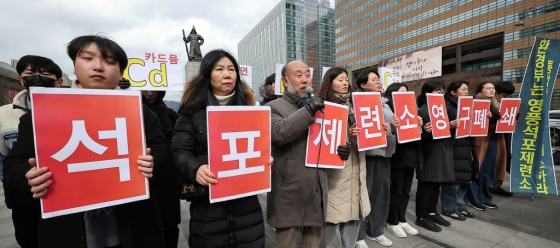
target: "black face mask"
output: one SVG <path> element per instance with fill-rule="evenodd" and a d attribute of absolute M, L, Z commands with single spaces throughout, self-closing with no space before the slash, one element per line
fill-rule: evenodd
<path fill-rule="evenodd" d="M 23 77 L 23 82 L 26 89 L 29 90 L 30 87 L 55 87 L 55 84 L 56 80 L 48 77 L 41 76 L 42 75 L 37 75 L 27 76 Z"/>

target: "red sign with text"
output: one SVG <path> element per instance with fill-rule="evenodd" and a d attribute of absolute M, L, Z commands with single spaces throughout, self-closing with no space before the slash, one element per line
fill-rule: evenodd
<path fill-rule="evenodd" d="M 519 111 L 521 103 L 521 98 L 503 98 L 501 101 L 500 112 L 501 118 L 498 120 L 496 128 L 496 133 L 512 133 L 515 131 L 515 127 L 517 122 L 517 115 Z"/>
<path fill-rule="evenodd" d="M 324 114 L 318 110 L 314 116 L 314 122 L 310 126 L 308 134 L 306 156 L 306 167 L 312 167 L 342 169 L 344 168 L 344 162 L 339 156 L 337 152 L 338 146 L 346 144 L 348 125 L 348 107 L 343 105 L 337 104 L 331 102 L 325 101 Z"/>
<path fill-rule="evenodd" d="M 31 88 L 32 115 L 35 134 L 37 168 L 47 167 L 52 174 L 52 182 L 47 193 L 41 200 L 43 218 L 47 218 L 101 208 L 149 198 L 149 188 L 148 181 L 138 169 L 137 157 L 145 154 L 145 148 L 141 93 L 136 91 L 100 90 L 45 88 Z M 126 106 L 126 108 L 118 108 L 114 106 Z"/>
<path fill-rule="evenodd" d="M 426 93 L 427 101 L 427 105 L 429 113 L 432 130 L 432 134 L 434 139 L 440 139 L 450 137 L 450 131 L 449 124 L 444 97 L 444 95 L 440 94 Z"/>
<path fill-rule="evenodd" d="M 209 161 L 210 171 L 216 176 L 217 184 L 209 184 L 210 203 L 226 201 L 263 193 L 271 191 L 271 169 L 268 165 L 271 155 L 271 132 L 270 107 L 266 106 L 208 106 L 207 111 L 207 122 Z"/>
<path fill-rule="evenodd" d="M 395 114 L 401 123 L 397 129 L 397 137 L 399 143 L 405 143 L 422 139 L 421 138 L 421 134 L 418 119 L 417 109 L 415 96 L 415 92 L 393 92 L 392 95 Z"/>
<path fill-rule="evenodd" d="M 455 138 L 461 138 L 470 136 L 471 128 L 471 117 L 473 101 L 473 96 L 460 96 L 458 100 L 457 115 L 457 120 L 460 120 L 459 126 L 456 129 L 456 133 Z"/>
<path fill-rule="evenodd" d="M 487 136 L 489 124 L 489 120 L 488 115 L 490 107 L 490 100 L 486 100 L 474 99 L 473 102 L 472 120 L 471 135 L 473 137 Z"/>
<path fill-rule="evenodd" d="M 386 134 L 384 128 L 384 118 L 380 92 L 352 92 L 354 110 L 356 114 L 356 122 L 357 128 L 361 128 L 362 130 L 357 138 L 358 148 L 361 151 L 383 147 L 387 146 Z"/>

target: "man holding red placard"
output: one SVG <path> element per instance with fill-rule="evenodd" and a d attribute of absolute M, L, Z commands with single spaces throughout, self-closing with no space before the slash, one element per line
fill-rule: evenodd
<path fill-rule="evenodd" d="M 39 237 L 39 243 L 41 247 L 83 247 L 86 243 L 90 246 L 103 247 L 121 245 L 128 247 L 165 247 L 161 224 L 154 197 L 147 199 L 99 209 L 40 220 Z M 90 35 L 76 38 L 68 44 L 68 54 L 74 63 L 75 73 L 78 79 L 73 84 L 74 88 L 117 90 L 117 85 L 127 64 L 127 56 L 120 46 L 114 42 L 104 37 Z M 5 170 L 11 171 L 18 176 L 18 187 L 29 190 L 33 193 L 35 198 L 41 198 L 50 192 L 55 193 L 56 175 L 46 167 L 36 168 L 35 155 L 34 133 L 31 112 L 22 116 L 19 128 L 20 134 L 12 151 L 6 159 Z M 133 173 L 146 178 L 153 178 L 154 164 L 159 168 L 171 166 L 168 162 L 169 152 L 157 116 L 144 106 L 143 112 L 144 132 L 147 148 L 146 155 L 140 154 L 131 162 L 136 164 L 130 172 L 131 178 Z M 86 196 L 96 193 L 95 189 L 101 185 L 91 185 L 91 189 L 85 189 L 81 192 Z M 99 133 L 100 137 L 120 136 L 120 132 L 111 131 Z M 101 152 L 98 145 L 93 145 L 88 139 L 87 144 L 95 151 Z M 64 152 L 55 158 L 61 159 L 65 157 Z M 126 181 L 127 176 L 119 178 Z M 119 152 L 115 147 L 115 155 Z M 85 139 L 84 135 L 77 138 Z M 124 153 L 123 146 L 120 151 Z"/>

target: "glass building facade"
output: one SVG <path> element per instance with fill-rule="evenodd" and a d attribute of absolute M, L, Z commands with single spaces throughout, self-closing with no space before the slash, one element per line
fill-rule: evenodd
<path fill-rule="evenodd" d="M 335 12 L 330 6 L 329 1 L 305 0 L 281 0 L 238 44 L 238 56 L 240 64 L 252 66 L 253 90 L 258 93 L 258 88 L 263 84 L 266 77 L 275 72 L 275 64 L 283 64 L 295 60 L 301 60 L 314 68 L 313 79 L 313 87 L 317 90 L 320 83 L 319 77 L 322 73 L 322 67 L 334 67 L 335 41 L 334 24 Z M 261 99 L 260 94 L 257 99 Z"/>
<path fill-rule="evenodd" d="M 510 81 L 520 83 L 524 74 L 530 45 L 534 36 L 551 37 L 560 37 L 559 0 L 535 0 L 531 1 L 513 0 L 479 0 L 457 0 L 439 1 L 429 0 L 407 1 L 376 0 L 368 1 L 345 0 L 335 0 L 336 65 L 354 72 L 370 66 L 375 66 L 380 61 L 437 46 L 443 46 L 442 71 L 443 75 L 461 72 L 473 72 L 492 71 L 493 79 Z M 555 90 L 555 97 L 560 99 L 560 91 Z M 554 103 L 552 108 L 560 108 L 559 103 Z M 560 89 L 560 85 L 556 85 L 554 89 Z M 517 90 L 520 85 L 516 84 Z"/>

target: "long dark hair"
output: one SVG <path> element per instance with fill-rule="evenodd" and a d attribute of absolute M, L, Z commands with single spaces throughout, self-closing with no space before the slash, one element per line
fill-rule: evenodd
<path fill-rule="evenodd" d="M 454 99 L 454 96 L 450 93 L 453 91 L 457 92 L 458 89 L 464 84 L 468 86 L 469 86 L 469 82 L 467 81 L 462 81 L 458 80 L 460 81 L 455 81 L 451 82 L 451 83 L 447 88 L 447 92 L 445 93 L 445 97 L 449 97 Z"/>
<path fill-rule="evenodd" d="M 409 90 L 407 85 L 406 85 L 402 83 L 392 83 L 392 84 L 388 86 L 385 92 L 384 97 L 388 99 L 388 101 L 387 103 L 390 107 L 393 112 L 394 112 L 393 101 L 392 92 L 394 92 L 398 91 L 401 87 L 405 87 L 407 91 Z"/>
<path fill-rule="evenodd" d="M 355 84 L 359 90 L 360 91 L 365 91 L 361 88 L 361 84 L 367 84 L 369 75 L 371 73 L 373 73 L 377 75 L 379 79 L 381 79 L 378 73 L 375 69 L 371 68 L 367 68 L 367 69 L 361 72 L 358 76 L 355 82 Z"/>
<path fill-rule="evenodd" d="M 348 72 L 344 69 L 340 67 L 332 67 L 326 72 L 322 82 L 321 87 L 319 92 L 319 96 L 323 97 L 324 100 L 337 103 L 341 103 L 339 99 L 335 97 L 334 93 L 335 93 L 332 86 L 332 82 L 341 74 L 344 73 L 348 76 Z M 348 88 L 349 93 L 351 91 L 351 87 L 352 86 L 348 85 L 349 89 Z"/>
<path fill-rule="evenodd" d="M 421 93 L 417 98 L 417 106 L 420 107 L 425 104 L 427 103 L 426 93 L 431 93 L 435 90 L 440 89 L 445 89 L 445 85 L 441 82 L 437 81 L 428 81 L 423 85 L 421 89 Z"/>
<path fill-rule="evenodd" d="M 241 81 L 238 63 L 232 55 L 226 51 L 221 49 L 217 49 L 211 51 L 204 56 L 201 62 L 199 73 L 195 76 L 186 84 L 184 93 L 181 100 L 181 105 L 179 112 L 187 111 L 188 112 L 204 109 L 208 106 L 217 106 L 219 103 L 213 92 L 211 84 L 211 73 L 216 63 L 221 59 L 225 57 L 231 60 L 235 69 L 236 75 L 234 91 L 235 93 L 230 101 L 228 105 L 246 105 L 246 98 L 244 93 L 243 84 Z"/>

